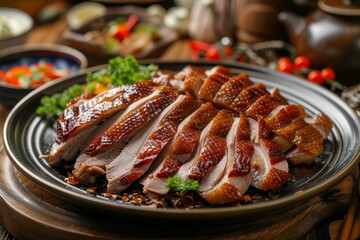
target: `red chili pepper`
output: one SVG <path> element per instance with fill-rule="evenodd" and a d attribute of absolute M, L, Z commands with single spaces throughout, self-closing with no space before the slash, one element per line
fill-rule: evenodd
<path fill-rule="evenodd" d="M 191 40 L 193 41 L 189 41 L 190 45 L 190 48 L 193 49 L 197 50 L 206 51 L 210 49 L 211 47 L 212 49 L 212 45 L 209 44 L 204 42 L 197 41 Z"/>
<path fill-rule="evenodd" d="M 126 25 L 130 31 L 134 28 L 138 20 L 138 16 L 134 14 L 131 14 L 127 20 L 125 24 L 126 24 Z"/>
<path fill-rule="evenodd" d="M 116 37 L 122 41 L 130 35 L 131 31 L 135 26 L 138 20 L 138 16 L 134 14 L 131 14 L 127 20 L 126 23 L 120 24 L 117 27 L 117 32 L 116 30 L 115 37 Z"/>

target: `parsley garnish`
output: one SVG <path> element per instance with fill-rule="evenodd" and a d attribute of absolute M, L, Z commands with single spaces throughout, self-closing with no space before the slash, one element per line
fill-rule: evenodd
<path fill-rule="evenodd" d="M 168 178 L 166 181 L 166 187 L 170 189 L 171 191 L 178 192 L 182 194 L 183 194 L 189 191 L 195 191 L 197 190 L 199 186 L 199 182 L 196 180 L 192 180 L 187 178 L 183 179 L 182 179 L 177 176 L 175 176 Z"/>

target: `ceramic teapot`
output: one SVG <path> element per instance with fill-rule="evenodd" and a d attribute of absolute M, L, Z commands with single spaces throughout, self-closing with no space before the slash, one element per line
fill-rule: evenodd
<path fill-rule="evenodd" d="M 304 18 L 296 15 L 290 12 L 283 12 L 279 14 L 279 19 L 283 24 L 289 36 L 290 40 L 297 50 L 298 55 L 303 55 L 309 57 L 314 68 L 330 67 L 336 70 L 337 76 L 337 80 L 348 85 L 353 84 L 360 83 L 360 5 L 349 0 L 345 1 L 333 0 L 324 1 L 319 1 L 319 9 Z"/>

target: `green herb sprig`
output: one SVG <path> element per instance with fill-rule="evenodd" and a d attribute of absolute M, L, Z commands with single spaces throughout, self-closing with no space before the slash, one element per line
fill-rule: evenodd
<path fill-rule="evenodd" d="M 180 194 L 184 194 L 189 191 L 195 191 L 197 190 L 199 186 L 199 182 L 196 180 L 192 180 L 187 178 L 183 179 L 182 179 L 177 176 L 175 176 L 168 178 L 166 181 L 166 187 L 170 189 L 170 191 L 179 192 Z"/>

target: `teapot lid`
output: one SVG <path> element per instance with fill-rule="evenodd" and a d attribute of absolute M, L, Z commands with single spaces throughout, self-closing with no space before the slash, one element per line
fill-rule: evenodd
<path fill-rule="evenodd" d="M 348 16 L 360 16 L 360 1 L 358 0 L 319 0 L 318 3 L 319 8 L 324 11 L 328 13 L 339 15 Z"/>

